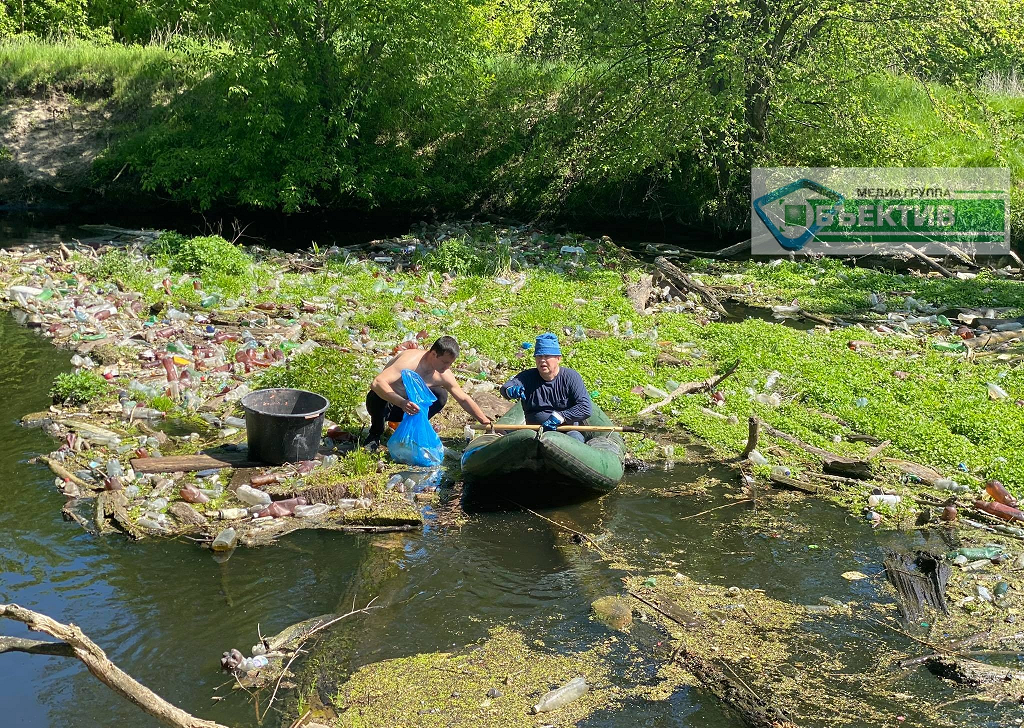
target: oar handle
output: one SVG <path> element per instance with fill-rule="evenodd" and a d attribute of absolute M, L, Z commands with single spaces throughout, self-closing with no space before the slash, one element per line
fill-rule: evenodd
<path fill-rule="evenodd" d="M 556 428 L 556 431 L 563 432 L 575 431 L 584 432 L 618 432 L 637 433 L 642 432 L 639 428 L 624 426 L 612 426 L 562 425 Z M 505 424 L 495 423 L 491 425 L 473 424 L 472 428 L 476 430 L 493 431 L 538 430 L 541 429 L 542 425 L 516 424 Z"/>

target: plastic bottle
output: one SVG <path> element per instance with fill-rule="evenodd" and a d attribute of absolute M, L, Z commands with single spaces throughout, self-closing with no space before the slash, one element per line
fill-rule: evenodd
<path fill-rule="evenodd" d="M 237 669 L 247 673 L 269 666 L 269 659 L 263 655 L 258 655 L 250 658 L 244 658 Z"/>
<path fill-rule="evenodd" d="M 234 520 L 247 517 L 249 514 L 248 509 L 242 508 L 226 508 L 206 513 L 207 515 L 224 520 Z"/>
<path fill-rule="evenodd" d="M 398 485 L 403 482 L 404 478 L 399 474 L 395 474 L 387 481 L 386 485 L 386 489 L 390 490 L 394 488 Z"/>
<path fill-rule="evenodd" d="M 537 714 L 556 710 L 579 698 L 588 691 L 589 687 L 583 677 L 577 677 L 561 687 L 547 693 L 541 697 L 537 704 L 533 706 L 532 713 Z"/>
<path fill-rule="evenodd" d="M 148 419 L 146 420 L 161 419 L 166 417 L 166 412 L 152 408 L 139 407 L 137 406 L 131 410 L 131 417 L 137 420 L 140 419 Z"/>
<path fill-rule="evenodd" d="M 123 468 L 118 460 L 112 458 L 106 462 L 106 472 L 109 477 L 121 477 L 125 474 Z"/>
<path fill-rule="evenodd" d="M 958 549 L 947 554 L 947 558 L 954 558 L 957 556 L 963 556 L 972 561 L 983 559 L 988 560 L 1000 557 L 1004 554 L 1004 549 L 997 545 L 989 545 L 982 547 L 966 547 Z"/>
<path fill-rule="evenodd" d="M 215 551 L 228 551 L 235 547 L 237 540 L 237 535 L 234 528 L 229 527 L 222 530 L 213 541 L 211 548 Z"/>
<path fill-rule="evenodd" d="M 974 507 L 990 515 L 1007 520 L 1015 520 L 1024 521 L 1024 513 L 1017 509 L 997 502 L 987 502 L 977 499 L 974 503 Z"/>
<path fill-rule="evenodd" d="M 768 464 L 768 460 L 756 449 L 750 452 L 748 456 L 749 459 L 754 465 L 763 466 Z"/>
<path fill-rule="evenodd" d="M 789 467 L 781 465 L 774 465 L 771 470 L 771 475 L 778 477 L 790 477 L 792 473 Z"/>
<path fill-rule="evenodd" d="M 330 505 L 323 503 L 316 503 L 318 504 L 306 505 L 299 505 L 295 507 L 294 516 L 300 518 L 321 516 L 330 510 Z"/>
<path fill-rule="evenodd" d="M 208 502 L 209 498 L 204 494 L 193 484 L 186 484 L 179 490 L 179 497 L 188 503 L 199 504 Z"/>
<path fill-rule="evenodd" d="M 292 515 L 297 506 L 307 505 L 306 499 L 301 497 L 292 498 L 273 502 L 268 506 L 257 514 L 257 517 L 263 517 L 270 516 L 276 518 L 288 515 Z"/>
<path fill-rule="evenodd" d="M 989 398 L 993 400 L 998 400 L 1007 398 L 1008 396 L 1007 392 L 997 384 L 993 382 L 989 382 L 987 385 Z"/>
<path fill-rule="evenodd" d="M 897 495 L 883 494 L 873 494 L 868 497 L 868 506 L 873 508 L 880 505 L 895 506 L 899 504 L 902 500 L 901 496 Z"/>
<path fill-rule="evenodd" d="M 660 399 L 666 399 L 670 396 L 668 393 L 650 384 L 648 384 L 643 386 L 643 393 L 649 397 Z"/>
<path fill-rule="evenodd" d="M 475 436 L 473 428 L 469 425 L 465 425 L 463 431 L 464 439 L 468 442 L 472 440 Z"/>
<path fill-rule="evenodd" d="M 935 487 L 944 490 L 955 492 L 969 492 L 970 490 L 969 486 L 959 484 L 954 480 L 947 478 L 943 478 L 935 481 Z"/>
<path fill-rule="evenodd" d="M 1002 504 L 1012 508 L 1016 508 L 1018 504 L 1016 499 L 1008 492 L 999 480 L 991 479 L 986 482 L 985 487 L 986 491 L 992 499 Z"/>
<path fill-rule="evenodd" d="M 162 531 L 166 529 L 166 527 L 163 523 L 153 518 L 148 514 L 146 514 L 137 519 L 136 523 L 140 526 L 152 530 Z"/>
<path fill-rule="evenodd" d="M 265 492 L 252 487 L 248 485 L 241 485 L 235 492 L 237 498 L 244 503 L 254 506 L 259 505 L 265 506 L 270 504 L 271 500 L 270 495 Z"/>
<path fill-rule="evenodd" d="M 168 499 L 161 496 L 159 496 L 152 499 L 146 503 L 146 508 L 156 511 L 160 511 L 167 507 L 168 503 Z"/>

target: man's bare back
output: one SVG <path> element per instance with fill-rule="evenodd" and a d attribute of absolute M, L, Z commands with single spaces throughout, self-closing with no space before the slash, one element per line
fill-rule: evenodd
<path fill-rule="evenodd" d="M 393 390 L 404 397 L 407 396 L 401 376 L 401 371 L 407 369 L 412 370 L 421 376 L 428 387 L 440 386 L 449 391 L 456 381 L 450 370 L 446 368 L 442 373 L 425 358 L 429 351 L 420 349 L 409 349 L 401 352 L 387 363 L 379 376 L 380 380 L 387 382 Z"/>

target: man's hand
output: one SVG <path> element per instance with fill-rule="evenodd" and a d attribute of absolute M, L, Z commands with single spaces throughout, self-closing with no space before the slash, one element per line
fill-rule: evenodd
<path fill-rule="evenodd" d="M 420 407 L 410 400 L 406 399 L 401 407 L 404 412 L 410 415 L 417 415 L 420 411 Z"/>
<path fill-rule="evenodd" d="M 526 397 L 524 385 L 509 385 L 503 389 L 502 394 L 503 397 L 508 400 L 525 400 Z"/>
<path fill-rule="evenodd" d="M 544 431 L 554 431 L 561 425 L 564 423 L 564 417 L 556 412 L 551 415 L 548 419 L 543 422 L 541 426 Z"/>

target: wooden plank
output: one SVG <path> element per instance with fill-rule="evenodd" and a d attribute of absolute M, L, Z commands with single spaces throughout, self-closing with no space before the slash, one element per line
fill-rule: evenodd
<path fill-rule="evenodd" d="M 218 468 L 258 467 L 265 464 L 249 461 L 247 453 L 241 452 L 213 452 L 193 455 L 171 456 L 156 458 L 136 458 L 131 461 L 132 466 L 136 473 L 152 473 L 187 472 Z"/>

